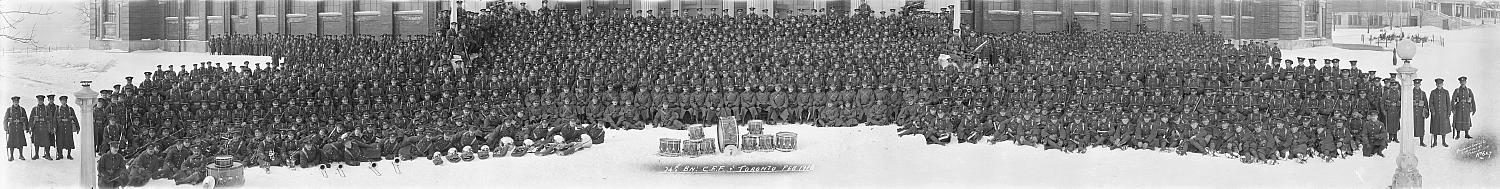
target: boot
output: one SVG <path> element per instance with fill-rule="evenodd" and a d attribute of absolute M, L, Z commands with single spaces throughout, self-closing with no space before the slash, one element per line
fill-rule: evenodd
<path fill-rule="evenodd" d="M 1427 147 L 1437 147 L 1439 144 L 1438 140 L 1443 138 L 1434 135 L 1433 145 Z"/>
<path fill-rule="evenodd" d="M 1443 147 L 1449 147 L 1448 143 L 1447 145 L 1446 142 L 1446 138 L 1444 138 L 1443 140 L 1442 138 L 1442 143 Z"/>

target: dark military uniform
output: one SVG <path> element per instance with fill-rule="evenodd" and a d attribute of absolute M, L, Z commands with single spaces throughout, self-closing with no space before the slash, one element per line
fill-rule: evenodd
<path fill-rule="evenodd" d="M 6 144 L 10 160 L 14 160 L 14 152 L 21 152 L 22 159 L 24 159 L 24 148 L 27 144 L 25 133 L 29 131 L 29 126 L 30 122 L 25 108 L 19 105 L 20 97 L 12 97 L 11 100 L 13 101 L 12 105 L 6 110 L 5 121 L 5 129 L 7 140 Z"/>
<path fill-rule="evenodd" d="M 1431 117 L 1430 131 L 1434 138 L 1434 146 L 1439 142 L 1436 141 L 1442 141 L 1442 145 L 1446 147 L 1446 135 L 1452 131 L 1451 121 L 1453 102 L 1450 96 L 1449 91 L 1443 88 L 1443 79 L 1435 79 L 1436 87 L 1431 92 L 1430 98 L 1427 99 L 1429 109 Z"/>
<path fill-rule="evenodd" d="M 74 110 L 71 106 L 68 106 L 68 97 L 64 96 L 60 97 L 62 104 L 57 109 L 56 113 L 58 121 L 54 128 L 57 137 L 57 146 L 60 158 L 65 155 L 69 159 L 73 159 L 70 152 L 75 148 L 75 144 L 73 134 L 77 132 L 80 128 L 79 122 Z M 64 154 L 63 150 L 67 150 L 68 152 Z"/>
<path fill-rule="evenodd" d="M 1428 103 L 1428 95 L 1420 87 L 1422 79 L 1415 79 L 1413 84 L 1414 102 L 1414 109 L 1415 113 L 1414 120 L 1414 137 L 1422 138 L 1426 133 L 1427 126 L 1426 125 L 1429 116 Z M 1419 145 L 1425 146 L 1425 143 L 1421 143 L 1419 139 Z"/>
<path fill-rule="evenodd" d="M 1464 134 L 1465 138 L 1472 138 L 1468 133 L 1472 126 L 1472 115 L 1476 112 L 1475 97 L 1471 90 L 1467 86 L 1467 77 L 1459 77 L 1460 86 L 1453 91 L 1453 127 L 1454 131 Z M 1458 134 L 1455 132 L 1455 138 L 1458 138 Z"/>
<path fill-rule="evenodd" d="M 38 102 L 36 106 L 31 109 L 30 124 L 27 125 L 32 134 L 31 137 L 35 151 L 39 151 L 46 154 L 45 158 L 51 160 L 51 148 L 54 144 L 53 125 L 55 117 L 53 109 L 45 103 L 46 95 L 38 95 L 36 98 Z M 36 159 L 38 154 L 34 153 L 33 160 Z"/>

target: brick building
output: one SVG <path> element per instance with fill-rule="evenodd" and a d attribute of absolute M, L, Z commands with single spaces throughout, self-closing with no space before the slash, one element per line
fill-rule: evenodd
<path fill-rule="evenodd" d="M 368 34 L 372 35 L 389 34 L 417 34 L 434 32 L 438 13 L 452 4 L 441 1 L 301 0 L 95 0 L 99 12 L 96 16 L 95 48 L 132 50 L 157 49 L 172 51 L 204 51 L 207 38 L 217 34 L 258 34 L 275 33 L 298 34 Z"/>
<path fill-rule="evenodd" d="M 1047 32 L 1061 30 L 1070 22 L 1079 22 L 1082 27 L 1088 29 L 1133 30 L 1140 26 L 1156 30 L 1179 31 L 1191 31 L 1194 24 L 1201 25 L 1205 31 L 1215 32 L 1232 39 L 1269 40 L 1277 41 L 1285 48 L 1296 48 L 1325 45 L 1332 32 L 1332 15 L 1329 11 L 1329 0 L 977 0 L 967 0 L 961 2 L 965 10 L 979 10 L 966 12 L 963 16 L 965 24 L 986 32 Z"/>
<path fill-rule="evenodd" d="M 1046 32 L 1059 30 L 1069 22 L 1078 21 L 1086 29 L 1135 29 L 1137 25 L 1160 30 L 1191 30 L 1193 24 L 1200 24 L 1207 30 L 1235 39 L 1278 40 L 1286 49 L 1324 44 L 1331 34 L 1333 15 L 1328 10 L 1329 0 L 553 0 L 512 0 L 532 9 L 546 7 L 568 9 L 618 10 L 622 9 L 667 11 L 674 10 L 716 10 L 723 11 L 826 9 L 847 11 L 867 4 L 877 11 L 889 11 L 914 3 L 924 3 L 928 12 L 953 5 L 963 9 L 960 19 L 963 24 L 984 32 Z M 206 45 L 205 39 L 216 34 L 250 34 L 273 33 L 302 34 L 409 34 L 432 33 L 442 11 L 459 7 L 472 11 L 498 1 L 488 0 L 448 1 L 430 0 L 92 0 L 100 11 L 95 15 L 94 48 L 135 50 L 156 49 L 171 51 L 203 51 Z"/>
<path fill-rule="evenodd" d="M 1442 0 L 1333 0 L 1334 23 L 1337 28 L 1376 28 L 1392 26 L 1400 27 L 1421 26 L 1441 27 L 1447 29 L 1457 29 L 1484 24 L 1496 18 L 1500 18 L 1500 10 L 1497 10 L 1494 4 L 1484 4 L 1478 1 Z"/>

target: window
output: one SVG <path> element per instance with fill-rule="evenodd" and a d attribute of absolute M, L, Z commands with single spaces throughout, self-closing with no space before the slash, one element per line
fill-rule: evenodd
<path fill-rule="evenodd" d="M 231 4 L 231 8 L 234 14 L 232 15 L 245 15 L 248 13 L 245 11 L 245 7 L 241 7 L 239 4 L 239 2 L 230 2 Z"/>
<path fill-rule="evenodd" d="M 1015 4 L 1015 0 L 993 0 L 989 1 L 984 1 L 987 10 L 1008 10 L 1013 11 L 1018 10 Z"/>
<path fill-rule="evenodd" d="M 1094 0 L 1067 0 L 1069 4 L 1068 5 L 1071 10 L 1077 12 L 1098 12 L 1097 8 L 1095 4 Z"/>
<path fill-rule="evenodd" d="M 1192 5 L 1195 9 L 1194 14 L 1199 15 L 1212 15 L 1214 10 L 1214 6 L 1216 6 L 1216 5 L 1208 1 L 1193 1 Z"/>
<path fill-rule="evenodd" d="M 1132 11 L 1130 11 L 1131 5 L 1130 0 L 1108 0 L 1108 2 L 1103 2 L 1105 3 L 1109 3 L 1110 7 L 1110 12 L 1115 13 L 1128 13 Z"/>
<path fill-rule="evenodd" d="M 1217 14 L 1224 15 L 1236 15 L 1239 7 L 1237 2 L 1235 1 L 1230 0 L 1226 0 L 1221 3 L 1219 10 L 1215 13 Z"/>
<path fill-rule="evenodd" d="M 1058 0 L 1037 0 L 1033 5 L 1033 10 L 1036 11 L 1058 11 L 1059 9 L 1058 4 Z"/>
<path fill-rule="evenodd" d="M 417 1 L 411 1 L 409 2 L 397 2 L 394 10 L 403 11 L 418 10 L 422 10 L 422 4 L 425 2 Z"/>
<path fill-rule="evenodd" d="M 266 1 L 255 1 L 255 6 L 257 14 L 272 14 L 271 10 L 266 3 Z"/>
<path fill-rule="evenodd" d="M 1243 5 L 1236 5 L 1240 7 L 1240 9 L 1238 9 L 1240 17 L 1241 16 L 1253 16 L 1255 13 L 1256 7 L 1255 2 L 1253 2 L 1245 1 Z"/>
<path fill-rule="evenodd" d="M 219 14 L 217 10 L 220 5 L 214 1 L 204 1 L 205 8 L 204 15 L 207 16 L 216 16 Z"/>
<path fill-rule="evenodd" d="M 1159 1 L 1141 1 L 1140 6 L 1141 14 L 1167 14 L 1161 8 L 1163 2 Z"/>
<path fill-rule="evenodd" d="M 1187 14 L 1191 14 L 1191 12 L 1187 12 L 1190 10 L 1190 0 L 1172 0 L 1172 8 L 1170 13 L 1173 14 L 1181 14 L 1185 15 Z"/>
<path fill-rule="evenodd" d="M 1316 21 L 1320 20 L 1320 6 L 1316 0 L 1304 0 L 1305 15 L 1306 21 Z"/>

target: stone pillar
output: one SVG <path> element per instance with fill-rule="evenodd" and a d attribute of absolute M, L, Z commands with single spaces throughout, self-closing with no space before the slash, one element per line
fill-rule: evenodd
<path fill-rule="evenodd" d="M 1019 13 L 1018 15 L 1019 29 L 1018 31 L 1023 32 L 1035 32 L 1035 22 L 1034 13 L 1032 7 L 1035 4 L 1031 1 L 1023 0 L 1019 0 L 1016 2 L 1016 6 Z"/>
<path fill-rule="evenodd" d="M 441 12 L 441 4 L 446 2 L 427 2 L 421 4 L 422 10 L 424 11 L 422 16 L 423 18 L 421 23 L 427 25 L 427 29 L 428 33 L 433 33 L 435 34 L 440 32 L 438 27 L 434 26 L 439 22 L 447 22 L 444 20 L 436 20 Z"/>
<path fill-rule="evenodd" d="M 1229 33 L 1229 31 L 1220 31 L 1220 25 L 1222 21 L 1221 16 L 1223 16 L 1224 7 L 1222 7 L 1222 2 L 1227 0 L 1210 0 L 1206 2 L 1209 6 L 1209 14 L 1211 18 L 1209 23 L 1204 24 L 1207 31 L 1211 31 L 1222 34 L 1227 37 L 1232 37 L 1232 33 Z"/>
<path fill-rule="evenodd" d="M 1110 13 L 1113 13 L 1111 2 L 1107 0 L 1093 0 L 1094 4 L 1099 15 L 1097 21 L 1098 21 L 1099 29 L 1111 29 L 1111 23 L 1113 22 L 1114 16 Z"/>
<path fill-rule="evenodd" d="M 977 0 L 971 0 L 966 2 L 970 5 L 971 13 L 968 13 L 971 15 L 970 24 L 972 25 L 973 31 L 977 31 L 982 33 L 987 32 L 995 32 L 988 29 L 988 21 L 986 18 L 988 15 L 987 11 L 990 9 L 984 3 Z"/>
<path fill-rule="evenodd" d="M 1159 10 L 1161 10 L 1161 16 L 1158 21 L 1162 22 L 1160 27 L 1161 31 L 1175 31 L 1173 27 L 1173 19 L 1175 19 L 1176 13 L 1172 11 L 1173 1 L 1169 0 L 1159 0 L 1163 2 L 1159 6 Z"/>
<path fill-rule="evenodd" d="M 1075 12 L 1077 9 L 1072 6 L 1071 0 L 1057 0 L 1054 5 L 1058 7 L 1057 9 L 1061 14 L 1058 20 L 1059 24 L 1062 26 L 1060 30 L 1064 30 L 1075 21 L 1078 21 Z"/>
<path fill-rule="evenodd" d="M 1422 184 L 1421 176 L 1416 167 L 1418 159 L 1414 154 L 1415 144 L 1419 141 L 1414 141 L 1415 137 L 1403 134 L 1407 133 L 1411 133 L 1414 128 L 1414 98 L 1412 82 L 1417 69 L 1411 66 L 1408 58 L 1403 65 L 1397 69 L 1402 94 L 1400 101 L 1401 101 L 1400 112 L 1401 130 L 1397 134 L 1401 145 L 1400 154 L 1397 159 L 1398 167 L 1394 175 L 1393 182 L 1391 188 L 1403 189 L 1404 188 L 1420 188 Z M 1406 44 L 1413 44 L 1408 42 Z"/>
<path fill-rule="evenodd" d="M 346 1 L 342 1 L 328 2 L 331 3 L 341 3 L 339 12 L 343 13 L 343 15 L 339 17 L 341 23 L 343 23 L 343 29 L 345 30 L 345 34 L 361 34 L 358 30 L 358 24 L 356 17 L 359 17 L 355 13 L 359 11 L 359 2 L 352 0 L 348 0 Z M 456 6 L 453 10 L 457 10 Z"/>
<path fill-rule="evenodd" d="M 1129 21 L 1129 25 L 1130 25 L 1132 29 L 1136 29 L 1137 24 L 1143 24 L 1144 19 L 1142 15 L 1147 14 L 1142 11 L 1141 5 L 1143 0 L 1129 0 L 1127 3 L 1128 9 L 1127 11 L 1131 13 Z"/>
<path fill-rule="evenodd" d="M 75 137 L 80 142 L 77 146 L 77 151 L 80 155 L 80 186 L 84 186 L 83 188 L 97 188 L 97 151 L 94 144 L 99 141 L 94 141 L 95 124 L 94 115 L 94 107 L 100 95 L 89 87 L 93 81 L 81 81 L 82 89 L 72 94 L 77 99 L 79 114 L 79 136 Z"/>
<path fill-rule="evenodd" d="M 286 15 L 289 14 L 288 9 L 292 8 L 292 4 L 291 0 L 277 0 L 273 1 L 276 5 L 271 13 L 277 16 L 276 23 L 277 32 L 282 34 L 289 33 L 289 28 L 288 19 Z"/>

